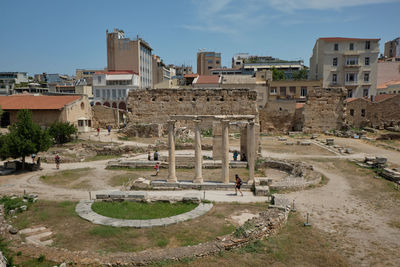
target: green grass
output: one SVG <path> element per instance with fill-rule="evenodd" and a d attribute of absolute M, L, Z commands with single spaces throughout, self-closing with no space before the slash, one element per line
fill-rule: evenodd
<path fill-rule="evenodd" d="M 23 198 L 16 197 L 18 198 L 13 198 L 6 196 L 4 196 L 0 198 L 0 204 L 2 204 L 4 205 L 4 209 L 6 216 L 10 210 L 13 210 L 22 206 L 25 205 L 26 205 L 28 209 L 29 207 L 32 202 L 32 200 L 27 201 L 29 202 L 25 202 L 24 203 Z M 17 212 L 21 212 L 20 210 Z"/>
<path fill-rule="evenodd" d="M 95 155 L 97 156 L 93 156 L 85 159 L 85 162 L 96 161 L 104 160 L 113 159 L 121 157 L 120 155 Z"/>
<path fill-rule="evenodd" d="M 195 208 L 198 204 L 190 203 L 173 203 L 173 204 L 161 202 L 150 203 L 134 202 L 124 201 L 122 202 L 97 202 L 93 203 L 92 208 L 95 212 L 104 216 L 121 219 L 136 219 L 141 220 L 161 218 L 168 217 L 184 213 L 189 211 Z"/>

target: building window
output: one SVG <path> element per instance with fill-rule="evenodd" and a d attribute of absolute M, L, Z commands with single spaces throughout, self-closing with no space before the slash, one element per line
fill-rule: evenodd
<path fill-rule="evenodd" d="M 212 69 L 213 67 L 212 66 L 208 66 L 208 69 Z"/>
<path fill-rule="evenodd" d="M 116 89 L 113 89 L 112 92 L 112 98 L 115 99 L 116 99 L 117 95 L 116 97 Z"/>
<path fill-rule="evenodd" d="M 213 64 L 213 60 L 208 60 L 208 64 Z"/>
<path fill-rule="evenodd" d="M 354 50 L 354 43 L 350 43 L 349 46 L 349 50 Z"/>
<path fill-rule="evenodd" d="M 370 89 L 366 88 L 364 89 L 363 90 L 363 97 L 368 97 L 369 91 L 369 90 Z"/>
<path fill-rule="evenodd" d="M 366 113 L 365 114 L 365 109 L 362 109 L 361 112 L 361 116 L 364 117 L 365 117 Z"/>
<path fill-rule="evenodd" d="M 346 73 L 346 82 L 357 82 L 357 73 Z"/>
<path fill-rule="evenodd" d="M 101 76 L 97 76 L 98 84 L 101 84 Z"/>
<path fill-rule="evenodd" d="M 333 59 L 333 63 L 332 64 L 333 66 L 337 66 L 338 62 L 338 58 L 336 57 L 334 58 Z"/>
<path fill-rule="evenodd" d="M 369 73 L 367 72 L 365 73 L 364 74 L 364 82 L 369 82 Z"/>
<path fill-rule="evenodd" d="M 350 115 L 353 116 L 354 116 L 354 109 L 350 109 Z"/>
<path fill-rule="evenodd" d="M 218 60 L 216 60 L 216 64 L 220 64 L 220 61 Z"/>
<path fill-rule="evenodd" d="M 370 58 L 369 57 L 365 57 L 365 65 L 368 66 L 370 65 Z"/>
<path fill-rule="evenodd" d="M 96 89 L 96 97 L 100 98 L 101 97 L 100 94 L 100 90 L 98 89 Z"/>
<path fill-rule="evenodd" d="M 365 49 L 370 49 L 370 41 L 366 41 L 365 44 Z"/>
<path fill-rule="evenodd" d="M 332 84 L 336 84 L 337 82 L 337 75 L 338 74 L 334 73 L 332 75 Z"/>
<path fill-rule="evenodd" d="M 289 88 L 290 94 L 290 95 L 294 95 L 295 97 L 296 93 L 296 87 L 293 87 L 293 86 Z"/>
<path fill-rule="evenodd" d="M 275 87 L 271 87 L 270 92 L 272 94 L 277 94 L 277 88 Z"/>
<path fill-rule="evenodd" d="M 352 98 L 353 96 L 353 91 L 352 90 L 348 90 L 348 96 L 347 94 L 348 98 Z"/>
<path fill-rule="evenodd" d="M 302 97 L 306 97 L 307 95 L 307 87 L 301 87 L 301 95 Z"/>
<path fill-rule="evenodd" d="M 339 48 L 338 43 L 335 43 L 334 46 L 334 50 L 336 51 L 340 50 L 337 48 Z"/>
<path fill-rule="evenodd" d="M 280 96 L 286 96 L 286 87 L 280 87 Z"/>
<path fill-rule="evenodd" d="M 350 66 L 354 65 L 358 65 L 358 57 L 350 57 L 346 58 L 346 65 L 350 65 Z"/>

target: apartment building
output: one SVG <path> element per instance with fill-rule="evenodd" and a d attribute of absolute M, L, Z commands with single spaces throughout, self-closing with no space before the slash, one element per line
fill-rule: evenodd
<path fill-rule="evenodd" d="M 249 55 L 248 53 L 237 53 L 232 59 L 232 69 L 228 69 L 228 75 L 238 75 L 236 74 L 253 75 L 259 71 L 269 71 L 275 69 L 283 71 L 285 75 L 285 80 L 291 80 L 293 77 L 293 73 L 305 69 L 304 62 L 301 60 L 284 60 L 268 56 Z M 212 70 L 212 73 L 217 73 L 218 70 Z"/>
<path fill-rule="evenodd" d="M 183 77 L 187 74 L 193 74 L 192 66 L 184 65 L 179 66 L 169 65 L 170 68 L 174 68 L 175 70 L 175 76 L 178 78 L 185 78 Z"/>
<path fill-rule="evenodd" d="M 396 38 L 396 39 L 386 42 L 384 48 L 384 54 L 385 58 L 399 58 L 400 60 L 400 37 Z"/>
<path fill-rule="evenodd" d="M 295 100 L 298 102 L 305 102 L 308 94 L 312 88 L 317 88 L 322 86 L 321 80 L 283 80 L 279 81 L 269 81 L 268 88 L 268 100 L 283 99 L 290 99 Z"/>
<path fill-rule="evenodd" d="M 316 80 L 322 80 L 322 85 L 324 88 L 333 87 L 345 87 L 348 92 L 348 97 L 361 97 L 375 95 L 377 84 L 377 65 L 379 50 L 379 43 L 380 39 L 358 38 L 352 38 L 333 37 L 329 38 L 320 38 L 316 41 L 310 61 L 309 79 Z"/>
<path fill-rule="evenodd" d="M 125 110 L 126 108 L 126 99 L 130 90 L 138 89 L 140 84 L 139 75 L 132 71 L 103 71 L 95 74 L 93 78 L 93 95 L 94 93 L 93 103 L 96 105 L 101 105 L 109 107 L 117 108 Z"/>
<path fill-rule="evenodd" d="M 152 49 L 149 44 L 142 39 L 138 37 L 134 40 L 125 37 L 124 31 L 119 29 L 114 29 L 113 32 L 106 31 L 107 41 L 107 67 L 108 71 L 114 71 L 127 70 L 139 74 L 139 88 L 149 88 L 153 85 L 152 76 Z"/>
<path fill-rule="evenodd" d="M 79 80 L 85 80 L 87 85 L 92 85 L 93 83 L 93 76 L 96 72 L 105 71 L 102 69 L 76 69 L 76 79 Z"/>
<path fill-rule="evenodd" d="M 221 68 L 221 53 L 201 51 L 197 53 L 197 73 L 200 75 L 211 75 L 211 69 Z"/>
<path fill-rule="evenodd" d="M 27 72 L 0 72 L 0 95 L 9 95 L 13 94 L 14 89 L 15 85 L 19 85 L 24 83 L 28 84 L 28 77 Z"/>
<path fill-rule="evenodd" d="M 163 62 L 159 56 L 153 54 L 152 57 L 152 73 L 153 89 L 155 85 L 167 80 L 170 80 L 171 78 L 171 68 L 167 67 Z"/>

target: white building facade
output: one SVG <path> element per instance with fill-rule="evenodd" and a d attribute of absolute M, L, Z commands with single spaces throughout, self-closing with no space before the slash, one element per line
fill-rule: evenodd
<path fill-rule="evenodd" d="M 309 79 L 316 80 L 322 80 L 322 84 L 323 88 L 334 87 L 345 87 L 348 93 L 348 97 L 362 97 L 376 95 L 377 81 L 377 69 L 379 50 L 379 39 L 347 38 L 334 37 L 330 38 L 318 38 L 313 49 L 313 54 L 310 60 L 310 66 Z"/>
<path fill-rule="evenodd" d="M 93 101 L 94 105 L 102 105 L 110 107 L 115 108 L 126 110 L 126 101 L 129 91 L 132 90 L 138 89 L 140 85 L 139 80 L 139 75 L 138 75 L 132 71 L 110 71 L 108 72 L 99 72 L 94 74 L 93 79 Z"/>

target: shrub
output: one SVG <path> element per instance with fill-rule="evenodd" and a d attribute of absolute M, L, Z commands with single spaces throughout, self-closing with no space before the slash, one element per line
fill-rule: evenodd
<path fill-rule="evenodd" d="M 54 138 L 55 143 L 60 144 L 66 143 L 71 141 L 74 138 L 71 136 L 77 133 L 77 128 L 73 125 L 68 122 L 65 123 L 61 122 L 55 122 L 50 126 L 49 131 L 50 136 Z"/>

